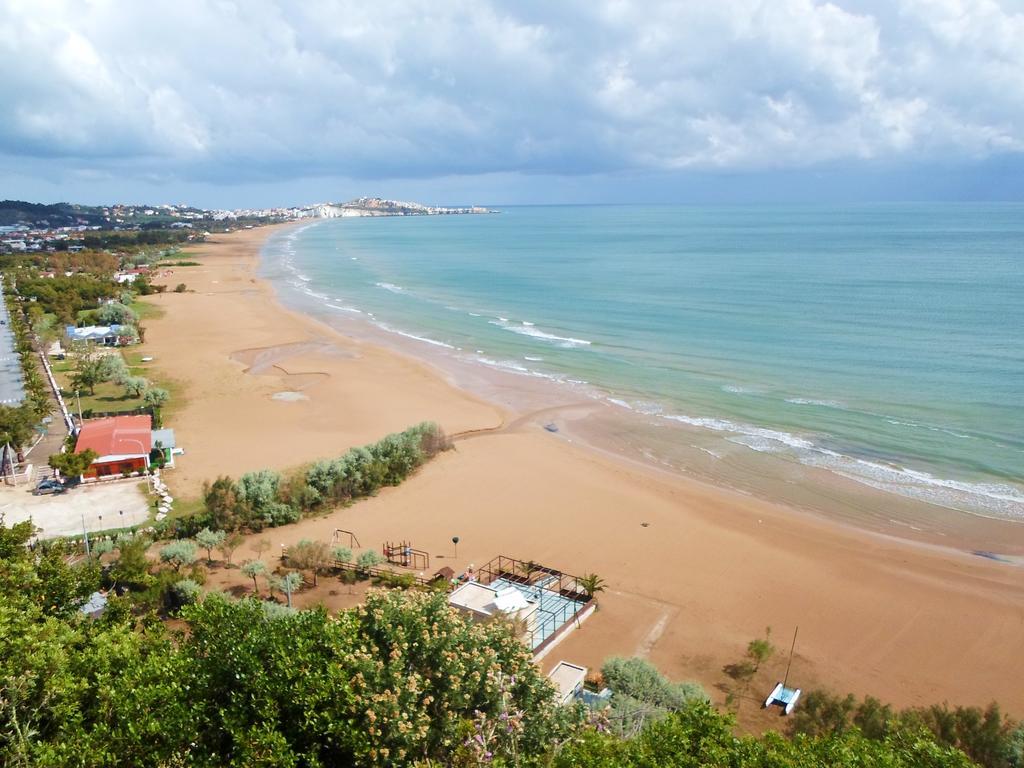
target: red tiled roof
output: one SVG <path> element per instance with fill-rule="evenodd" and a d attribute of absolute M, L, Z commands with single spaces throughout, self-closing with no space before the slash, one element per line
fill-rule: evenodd
<path fill-rule="evenodd" d="M 150 415 L 122 416 L 88 420 L 84 421 L 76 443 L 75 453 L 80 453 L 90 448 L 100 456 L 117 455 L 148 455 L 152 447 L 152 421 Z"/>

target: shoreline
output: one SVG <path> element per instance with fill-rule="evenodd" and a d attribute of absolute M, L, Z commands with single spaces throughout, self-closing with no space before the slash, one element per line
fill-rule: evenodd
<path fill-rule="evenodd" d="M 174 406 L 170 419 L 186 452 L 166 479 L 179 497 L 195 497 L 203 480 L 257 469 L 294 467 L 432 418 L 451 432 L 489 430 L 457 441 L 456 450 L 437 459 L 400 487 L 322 517 L 262 533 L 276 546 L 311 537 L 327 538 L 337 526 L 356 531 L 369 548 L 386 538 L 404 538 L 429 551 L 448 554 L 452 534 L 461 536 L 458 561 L 438 560 L 461 568 L 503 553 L 537 560 L 571 572 L 597 572 L 610 584 L 599 612 L 551 655 L 597 666 L 609 654 L 645 654 L 672 677 L 698 680 L 720 701 L 724 665 L 738 661 L 747 642 L 771 624 L 778 642 L 798 623 L 801 639 L 793 670 L 803 686 L 875 695 L 899 705 L 936 703 L 985 704 L 994 697 L 1011 712 L 1024 713 L 1024 694 L 1006 677 L 1024 640 L 1024 591 L 1017 569 L 968 554 L 890 539 L 691 479 L 658 474 L 581 446 L 545 432 L 513 412 L 458 389 L 434 367 L 354 339 L 282 305 L 268 282 L 257 277 L 260 245 L 273 230 L 235 233 L 188 251 L 204 265 L 175 273 L 196 293 L 163 295 L 154 300 L 167 313 L 149 324 L 147 339 L 159 366 L 184 383 L 185 401 Z M 766 673 L 784 664 L 781 651 Z"/>
<path fill-rule="evenodd" d="M 541 427 L 540 416 L 557 421 L 560 432 L 572 442 L 583 443 L 608 457 L 708 487 L 754 497 L 856 530 L 958 552 L 994 557 L 1008 564 L 1024 565 L 1024 521 L 941 505 L 870 485 L 826 468 L 791 462 L 762 452 L 738 450 L 726 456 L 706 446 L 718 436 L 638 412 L 598 385 L 561 377 L 512 371 L 500 364 L 490 365 L 458 348 L 416 334 L 424 331 L 392 328 L 359 309 L 342 309 L 309 287 L 308 279 L 285 259 L 263 258 L 257 273 L 273 287 L 273 298 L 284 311 L 295 312 L 347 337 L 418 361 L 454 387 L 505 409 L 514 418 Z M 301 230 L 317 225 L 300 221 L 294 226 Z"/>

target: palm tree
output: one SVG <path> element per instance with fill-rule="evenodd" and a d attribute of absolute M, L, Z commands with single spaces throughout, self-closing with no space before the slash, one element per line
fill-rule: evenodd
<path fill-rule="evenodd" d="M 578 586 L 584 591 L 589 598 L 594 599 L 597 593 L 605 591 L 605 583 L 604 579 L 594 573 L 590 573 L 578 578 L 577 581 Z"/>
<path fill-rule="evenodd" d="M 532 561 L 518 562 L 517 561 L 516 568 L 525 578 L 528 583 L 533 573 L 533 572 L 537 570 L 538 566 L 536 562 L 531 560 Z"/>

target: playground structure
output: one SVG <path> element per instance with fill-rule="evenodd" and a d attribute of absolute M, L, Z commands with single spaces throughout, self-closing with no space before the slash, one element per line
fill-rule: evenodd
<path fill-rule="evenodd" d="M 337 545 L 343 535 L 348 537 L 349 547 L 352 548 L 362 547 L 358 539 L 353 532 L 341 529 L 335 529 L 332 538 L 332 545 Z"/>
<path fill-rule="evenodd" d="M 408 540 L 396 543 L 386 541 L 382 546 L 382 553 L 386 561 L 390 564 L 422 571 L 428 570 L 430 566 L 430 556 L 427 552 L 413 548 Z"/>

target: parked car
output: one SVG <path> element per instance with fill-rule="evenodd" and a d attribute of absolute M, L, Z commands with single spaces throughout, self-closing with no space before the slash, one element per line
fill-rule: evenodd
<path fill-rule="evenodd" d="M 66 488 L 60 480 L 56 479 L 44 479 L 37 485 L 33 491 L 33 495 L 55 494 L 64 492 Z"/>

